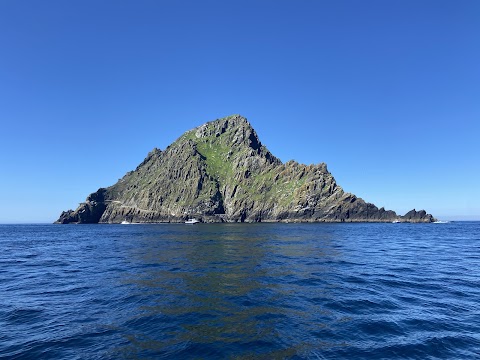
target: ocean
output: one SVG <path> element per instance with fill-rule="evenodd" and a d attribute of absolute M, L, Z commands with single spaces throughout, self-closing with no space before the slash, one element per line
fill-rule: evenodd
<path fill-rule="evenodd" d="M 68 225 L 0 225 L 0 359 L 480 359 L 480 222 L 453 222 L 444 224 L 234 224 Z"/>

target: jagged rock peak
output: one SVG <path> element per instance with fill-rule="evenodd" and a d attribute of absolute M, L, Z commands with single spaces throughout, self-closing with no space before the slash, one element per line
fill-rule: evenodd
<path fill-rule="evenodd" d="M 246 118 L 240 115 L 236 114 L 208 122 L 192 130 L 195 131 L 195 136 L 198 138 L 209 136 L 218 136 L 224 133 L 228 130 L 235 128 L 244 128 L 253 130 L 251 125 Z"/>
<path fill-rule="evenodd" d="M 417 210 L 413 209 L 406 213 L 402 218 L 410 222 L 433 222 L 436 220 L 431 214 L 427 214 L 425 210 L 415 211 Z"/>
<path fill-rule="evenodd" d="M 262 145 L 256 132 L 246 118 L 237 114 L 222 118 L 208 122 L 186 133 L 194 133 L 196 138 L 199 139 L 209 137 L 218 137 L 227 132 L 234 133 L 233 144 L 238 144 L 243 143 L 249 146 L 255 150 L 259 149 Z"/>
<path fill-rule="evenodd" d="M 137 170 L 153 159 L 156 158 L 158 158 L 162 153 L 163 152 L 159 149 L 155 147 L 152 151 L 150 151 L 145 159 L 137 166 L 136 170 Z"/>

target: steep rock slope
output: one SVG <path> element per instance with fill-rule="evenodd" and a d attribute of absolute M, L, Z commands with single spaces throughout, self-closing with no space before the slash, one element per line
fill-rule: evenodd
<path fill-rule="evenodd" d="M 62 213 L 56 223 L 118 223 L 124 220 L 135 222 L 181 222 L 190 217 L 200 218 L 203 222 L 238 222 L 305 221 L 349 222 L 364 221 L 389 222 L 396 220 L 412 222 L 432 222 L 434 218 L 425 212 L 412 210 L 402 217 L 366 202 L 352 194 L 346 193 L 337 184 L 324 163 L 316 165 L 303 165 L 291 160 L 284 164 L 262 145 L 255 131 L 246 119 L 238 114 L 207 123 L 187 132 L 164 150 L 154 149 L 134 171 L 128 173 L 114 185 L 91 194 L 75 211 L 71 210 Z"/>

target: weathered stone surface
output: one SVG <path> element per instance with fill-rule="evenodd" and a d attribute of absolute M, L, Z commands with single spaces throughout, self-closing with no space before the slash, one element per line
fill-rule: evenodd
<path fill-rule="evenodd" d="M 415 209 L 413 209 L 405 214 L 402 218 L 406 221 L 411 222 L 431 222 L 435 221 L 435 220 L 431 214 L 427 214 L 425 210 L 421 210 L 417 212 Z"/>
<path fill-rule="evenodd" d="M 84 203 L 81 203 L 76 211 L 70 210 L 62 213 L 56 223 L 66 224 L 67 223 L 98 223 L 104 212 L 107 206 L 105 200 L 106 189 L 101 188 L 96 192 L 89 195 Z"/>
<path fill-rule="evenodd" d="M 205 222 L 273 222 L 277 221 L 328 222 L 390 222 L 394 220 L 413 222 L 432 222 L 434 218 L 424 211 L 413 210 L 402 217 L 366 202 L 352 194 L 344 192 L 327 169 L 326 164 L 306 165 L 291 161 L 284 164 L 272 154 L 260 141 L 255 131 L 246 119 L 238 115 L 234 115 L 208 123 L 187 132 L 164 150 L 154 149 L 134 171 L 129 172 L 113 186 L 102 188 L 90 195 L 75 211 L 71 210 L 62 213 L 56 223 L 117 223 L 127 220 L 133 222 L 181 222 L 190 217 L 195 217 Z"/>

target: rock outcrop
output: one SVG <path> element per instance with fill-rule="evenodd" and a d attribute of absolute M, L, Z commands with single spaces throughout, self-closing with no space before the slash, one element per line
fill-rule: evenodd
<path fill-rule="evenodd" d="M 272 154 L 260 141 L 255 131 L 246 119 L 238 115 L 234 115 L 208 123 L 187 132 L 164 150 L 154 149 L 134 171 L 129 172 L 113 186 L 102 188 L 90 195 L 75 211 L 71 210 L 62 213 L 56 223 L 119 223 L 125 220 L 140 223 L 163 222 L 182 222 L 193 216 L 205 222 L 286 222 L 292 221 L 311 222 L 390 222 L 397 220 L 404 222 L 431 222 L 435 219 L 424 211 L 410 211 L 403 217 L 367 202 L 349 193 L 345 193 L 328 171 L 326 164 L 306 165 L 291 161 L 284 164 Z"/>

